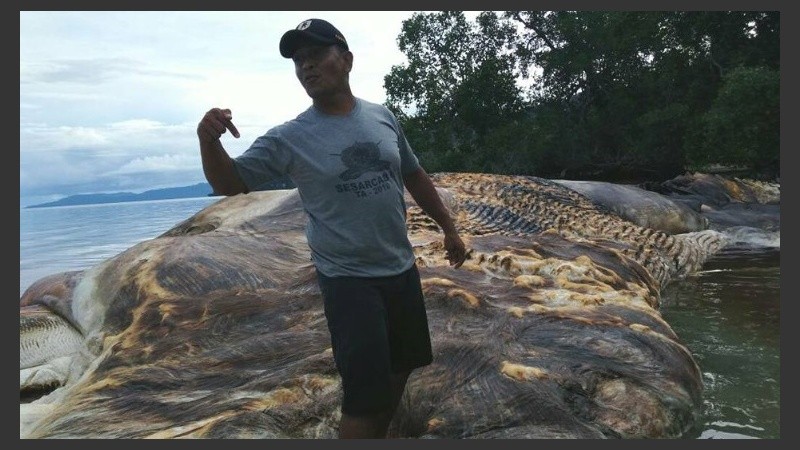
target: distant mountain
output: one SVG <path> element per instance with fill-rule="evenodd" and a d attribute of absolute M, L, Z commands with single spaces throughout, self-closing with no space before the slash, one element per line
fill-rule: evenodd
<path fill-rule="evenodd" d="M 73 195 L 51 202 L 27 206 L 28 208 L 96 204 L 127 202 L 184 198 L 211 196 L 213 191 L 208 183 L 198 183 L 198 184 L 190 186 L 149 190 L 138 194 L 129 192 L 86 194 Z"/>
<path fill-rule="evenodd" d="M 180 187 L 149 190 L 138 194 L 129 192 L 88 194 L 72 195 L 56 201 L 27 206 L 26 208 L 98 204 L 128 202 L 185 198 L 194 198 L 208 196 L 213 196 L 211 187 L 206 181 L 195 185 Z M 264 184 L 255 190 L 287 189 L 295 187 L 288 179 L 283 179 Z"/>

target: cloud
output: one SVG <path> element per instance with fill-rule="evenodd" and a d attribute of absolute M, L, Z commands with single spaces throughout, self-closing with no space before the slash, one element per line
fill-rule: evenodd
<path fill-rule="evenodd" d="M 168 125 L 148 119 L 132 119 L 99 127 L 37 126 L 29 125 L 21 128 L 21 140 L 27 143 L 29 150 L 20 153 L 20 190 L 31 195 L 46 195 L 56 192 L 88 193 L 95 192 L 111 192 L 121 187 L 138 190 L 148 190 L 152 180 L 164 180 L 163 175 L 156 173 L 168 169 L 174 173 L 178 167 L 183 167 L 184 176 L 173 178 L 175 185 L 193 184 L 203 179 L 196 142 L 195 125 Z M 132 174 L 140 175 L 136 179 L 123 177 Z"/>
<path fill-rule="evenodd" d="M 278 55 L 278 42 L 282 34 L 310 16 L 329 19 L 345 34 L 356 57 L 350 83 L 355 95 L 376 102 L 384 102 L 383 78 L 393 66 L 405 60 L 395 44 L 403 21 L 413 14 L 405 11 L 21 11 L 20 20 L 20 204 L 30 204 L 34 198 L 57 198 L 77 194 L 124 190 L 137 192 L 163 187 L 183 186 L 204 181 L 195 129 L 204 112 L 213 107 L 230 107 L 242 138 L 223 135 L 223 142 L 230 156 L 240 155 L 266 129 L 291 119 L 308 107 L 311 102 L 296 80 L 291 61 Z"/>
<path fill-rule="evenodd" d="M 148 63 L 124 58 L 97 58 L 95 59 L 67 60 L 51 60 L 40 63 L 21 64 L 20 79 L 20 84 L 37 83 L 73 83 L 93 85 L 104 83 L 117 78 L 135 77 L 140 76 L 177 78 L 182 79 L 199 79 L 201 75 L 146 68 Z"/>
<path fill-rule="evenodd" d="M 149 156 L 135 159 L 117 169 L 106 173 L 110 176 L 139 174 L 151 172 L 179 172 L 188 170 L 195 171 L 202 170 L 201 164 L 196 155 L 176 154 L 165 154 L 158 156 Z"/>

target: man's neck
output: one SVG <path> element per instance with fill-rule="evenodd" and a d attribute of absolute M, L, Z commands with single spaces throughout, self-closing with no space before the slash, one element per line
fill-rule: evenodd
<path fill-rule="evenodd" d="M 318 110 L 326 114 L 333 115 L 347 115 L 352 111 L 356 104 L 356 100 L 352 93 L 348 92 L 346 93 L 342 93 L 331 97 L 314 99 L 313 104 Z"/>

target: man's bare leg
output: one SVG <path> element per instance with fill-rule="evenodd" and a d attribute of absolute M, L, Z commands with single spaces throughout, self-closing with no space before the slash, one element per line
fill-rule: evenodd
<path fill-rule="evenodd" d="M 386 437 L 386 433 L 390 419 L 388 413 L 381 413 L 373 415 L 357 416 L 351 416 L 342 412 L 338 435 L 339 439 L 382 439 Z"/>
<path fill-rule="evenodd" d="M 371 415 L 361 416 L 353 416 L 342 413 L 341 420 L 339 426 L 339 439 L 382 439 L 386 437 L 387 430 L 396 409 L 403 394 L 410 371 L 406 371 L 398 374 L 392 374 L 391 382 L 392 396 L 392 403 L 388 412 Z"/>

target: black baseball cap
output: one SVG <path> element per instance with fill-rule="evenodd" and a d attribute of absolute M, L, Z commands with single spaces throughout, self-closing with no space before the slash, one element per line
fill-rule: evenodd
<path fill-rule="evenodd" d="M 338 45 L 344 48 L 345 50 L 349 50 L 348 44 L 341 32 L 330 23 L 322 19 L 312 18 L 302 22 L 294 29 L 287 31 L 281 38 L 279 47 L 281 55 L 286 58 L 292 58 L 294 53 L 301 45 L 309 43 L 328 45 Z"/>

